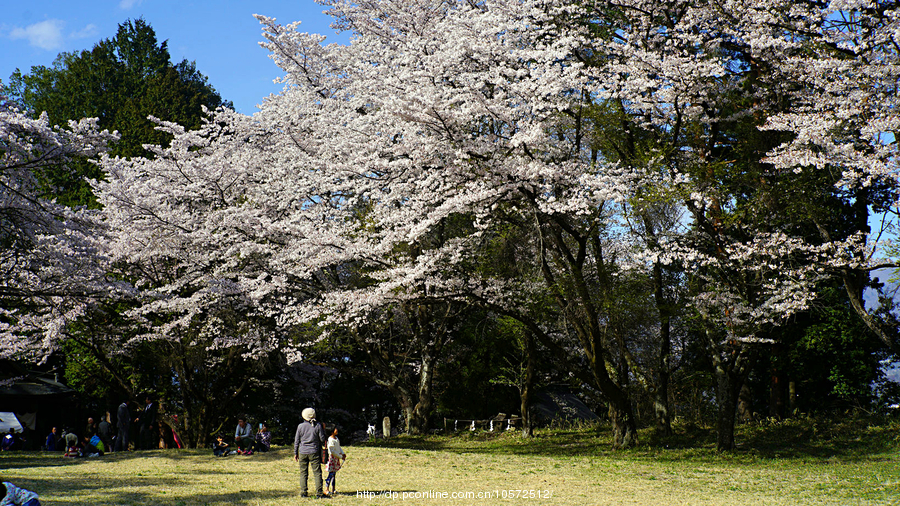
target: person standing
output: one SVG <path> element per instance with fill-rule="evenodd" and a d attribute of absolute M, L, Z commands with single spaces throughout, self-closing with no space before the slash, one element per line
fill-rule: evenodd
<path fill-rule="evenodd" d="M 145 406 L 143 412 L 135 421 L 140 423 L 140 443 L 141 449 L 158 449 L 158 438 L 156 434 L 156 427 L 158 415 L 158 406 L 148 394 L 145 398 Z"/>
<path fill-rule="evenodd" d="M 44 449 L 48 451 L 56 451 L 58 443 L 57 436 L 57 427 L 52 427 L 51 431 L 46 438 L 44 446 Z"/>
<path fill-rule="evenodd" d="M 110 421 L 110 412 L 106 411 L 97 426 L 97 434 L 104 445 L 107 452 L 111 452 L 114 451 L 112 442 L 112 438 Z"/>
<path fill-rule="evenodd" d="M 346 460 L 347 454 L 342 450 L 338 436 L 338 429 L 336 425 L 330 432 L 327 443 L 328 460 L 326 468 L 328 475 L 325 481 L 325 491 L 326 495 L 330 486 L 330 495 L 334 495 L 336 491 L 336 474 L 341 468 L 342 462 Z"/>
<path fill-rule="evenodd" d="M 131 414 L 128 405 L 128 401 L 124 400 L 117 408 L 117 436 L 114 447 L 114 451 L 127 451 L 128 449 L 130 425 L 131 421 Z"/>
<path fill-rule="evenodd" d="M 328 497 L 323 494 L 323 485 L 321 463 L 322 451 L 325 435 L 322 426 L 315 420 L 316 414 L 312 408 L 305 408 L 302 412 L 303 421 L 298 425 L 295 436 L 294 447 L 295 461 L 299 462 L 301 473 L 300 479 L 302 488 L 301 497 L 308 497 L 308 477 L 309 467 L 312 467 L 316 490 L 316 498 Z"/>

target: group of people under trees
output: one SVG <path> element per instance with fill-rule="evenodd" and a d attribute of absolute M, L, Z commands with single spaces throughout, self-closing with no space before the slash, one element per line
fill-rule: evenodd
<path fill-rule="evenodd" d="M 117 407 L 115 427 L 113 426 L 110 412 L 106 411 L 97 423 L 93 417 L 89 417 L 80 438 L 74 429 L 66 428 L 60 433 L 57 427 L 52 427 L 41 448 L 48 451 L 64 451 L 67 457 L 83 457 L 100 456 L 107 452 L 129 451 L 131 442 L 131 427 L 133 422 L 138 425 L 138 440 L 134 442 L 133 449 L 155 449 L 159 447 L 158 420 L 159 413 L 157 404 L 148 394 L 144 399 L 144 404 L 133 419 L 129 401 L 125 400 Z"/>
<path fill-rule="evenodd" d="M 129 449 L 130 428 L 132 422 L 140 424 L 139 443 L 134 446 L 138 449 L 153 449 L 158 447 L 157 423 L 158 419 L 158 405 L 147 395 L 144 407 L 133 420 L 128 401 L 123 401 L 117 408 L 116 432 L 114 436 L 110 412 L 105 412 L 97 423 L 93 417 L 89 417 L 80 439 L 71 429 L 58 432 L 54 426 L 42 445 L 45 450 L 65 450 L 65 455 L 73 457 L 95 457 L 111 451 L 125 451 Z M 325 424 L 316 421 L 316 412 L 312 407 L 302 410 L 302 420 L 297 427 L 294 440 L 294 458 L 300 465 L 302 489 L 300 495 L 307 498 L 310 467 L 314 478 L 316 497 L 323 498 L 332 496 L 336 489 L 336 474 L 348 456 L 341 447 L 336 426 L 330 426 L 326 432 Z M 221 433 L 217 435 L 213 450 L 214 456 L 251 455 L 255 452 L 268 452 L 271 446 L 272 436 L 266 423 L 260 423 L 259 429 L 255 434 L 246 417 L 241 416 L 235 429 L 232 447 Z M 37 496 L 23 489 L 16 489 L 14 485 L 5 483 L 6 490 L 0 490 L 5 495 L 12 494 L 17 497 L 27 497 L 27 503 L 5 502 L 1 504 L 26 504 L 38 506 Z M 326 466 L 327 476 L 323 483 L 322 465 Z M 15 432 L 11 431 L 8 439 L 12 439 Z"/>
<path fill-rule="evenodd" d="M 225 440 L 225 436 L 221 433 L 216 436 L 216 442 L 213 443 L 213 455 L 222 457 L 236 454 L 247 455 L 251 455 L 255 452 L 266 452 L 270 449 L 271 443 L 271 434 L 266 423 L 261 423 L 258 432 L 254 435 L 251 425 L 247 421 L 246 417 L 241 416 L 238 420 L 234 436 L 234 447 L 231 447 Z"/>
<path fill-rule="evenodd" d="M 294 459 L 300 464 L 302 497 L 308 497 L 309 470 L 312 469 L 317 499 L 332 497 L 336 490 L 336 473 L 341 468 L 347 457 L 340 444 L 337 426 L 330 426 L 326 432 L 325 425 L 316 420 L 316 412 L 312 407 L 302 410 L 302 420 L 297 427 L 294 439 Z M 92 417 L 88 419 L 81 441 L 73 431 L 65 431 L 59 436 L 55 426 L 46 439 L 44 448 L 48 450 L 65 449 L 67 456 L 97 457 L 107 451 L 120 451 L 128 449 L 128 430 L 132 420 L 126 400 L 118 407 L 118 434 L 113 438 L 109 411 L 105 413 L 97 424 Z M 241 416 L 235 429 L 233 449 L 226 441 L 223 434 L 219 433 L 213 446 L 213 455 L 224 456 L 236 454 L 251 455 L 255 452 L 268 452 L 271 446 L 271 434 L 266 423 L 261 423 L 255 435 L 246 417 Z M 0 495 L 0 504 L 38 506 L 37 494 L 4 482 Z M 141 424 L 141 447 L 153 439 L 148 434 L 154 427 L 158 411 L 153 400 L 147 396 L 144 411 L 133 421 Z M 328 474 L 323 483 L 323 463 Z"/>

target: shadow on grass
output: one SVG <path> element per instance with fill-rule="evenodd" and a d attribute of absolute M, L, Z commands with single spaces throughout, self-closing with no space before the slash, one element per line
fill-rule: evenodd
<path fill-rule="evenodd" d="M 66 472 L 63 478 L 58 476 L 38 477 L 15 477 L 14 482 L 19 486 L 39 493 L 42 504 L 64 506 L 88 504 L 107 505 L 164 505 L 185 506 L 189 505 L 268 504 L 278 500 L 297 496 L 298 492 L 287 483 L 284 490 L 245 490 L 222 492 L 197 490 L 192 488 L 191 477 L 212 474 L 219 476 L 223 473 L 181 473 L 150 471 L 151 475 L 140 473 L 127 475 L 127 480 L 121 476 L 90 473 L 90 465 L 96 463 L 99 457 L 87 459 L 66 459 L 61 465 L 73 466 L 72 472 Z M 6 463 L 34 468 L 55 465 L 50 454 L 35 453 L 31 458 L 19 456 L 0 460 L 6 475 L 12 474 Z M 121 458 L 133 458 L 140 455 L 138 451 Z M 178 490 L 190 490 L 189 494 L 178 496 Z M 174 489 L 176 493 L 167 495 L 165 491 Z M 179 457 L 190 456 L 185 453 Z"/>
<path fill-rule="evenodd" d="M 176 461 L 183 460 L 191 460 L 208 457 L 209 459 L 217 461 L 222 460 L 227 461 L 231 460 L 240 461 L 268 461 L 281 460 L 290 456 L 288 447 L 283 446 L 274 448 L 267 452 L 256 452 L 251 455 L 242 455 L 236 454 L 223 457 L 218 457 L 214 456 L 211 449 L 175 449 L 153 450 L 111 453 L 106 454 L 101 458 L 122 459 L 159 458 Z"/>
<path fill-rule="evenodd" d="M 743 428 L 740 449 L 754 452 L 768 458 L 801 458 L 826 460 L 835 459 L 846 461 L 896 459 L 898 447 L 900 447 L 900 424 L 895 420 L 861 417 L 849 417 L 839 420 L 831 420 L 815 418 L 801 418 L 781 420 L 770 420 L 755 424 L 749 424 Z"/>
<path fill-rule="evenodd" d="M 145 459 L 163 459 L 173 461 L 181 461 L 203 459 L 207 457 L 212 460 L 259 461 L 279 461 L 290 457 L 289 449 L 285 446 L 268 452 L 255 453 L 251 455 L 233 455 L 225 457 L 214 457 L 211 450 L 201 449 L 173 449 L 119 452 L 107 453 L 102 456 L 81 458 L 64 457 L 62 452 L 30 451 L 3 452 L 0 456 L 0 468 L 6 470 L 23 468 L 72 466 L 89 465 L 99 462 L 110 462 Z"/>
<path fill-rule="evenodd" d="M 612 447 L 606 434 L 595 429 L 577 430 L 539 431 L 531 438 L 523 438 L 519 434 L 482 432 L 473 434 L 469 433 L 460 433 L 448 435 L 428 436 L 401 436 L 375 442 L 360 443 L 360 446 L 427 451 L 444 451 L 460 454 L 477 454 L 492 453 L 516 455 L 570 456 L 575 455 L 595 455 L 612 451 Z"/>

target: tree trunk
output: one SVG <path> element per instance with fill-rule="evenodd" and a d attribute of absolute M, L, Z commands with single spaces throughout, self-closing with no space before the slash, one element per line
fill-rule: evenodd
<path fill-rule="evenodd" d="M 432 399 L 429 389 L 423 398 L 421 390 L 416 390 L 405 387 L 401 387 L 395 383 L 394 385 L 388 385 L 384 382 L 378 382 L 389 389 L 400 406 L 402 411 L 404 420 L 403 429 L 406 434 L 413 435 L 417 435 L 426 434 L 429 426 L 432 407 Z M 429 376 L 434 375 L 431 372 Z"/>
<path fill-rule="evenodd" d="M 431 386 L 433 382 L 434 368 L 434 360 L 423 360 L 418 379 L 410 377 L 402 368 L 398 370 L 391 361 L 358 334 L 354 334 L 358 343 L 362 345 L 369 356 L 371 365 L 378 372 L 366 376 L 377 384 L 386 388 L 393 396 L 402 410 L 404 421 L 403 427 L 406 434 L 422 434 L 427 430 L 432 408 L 432 397 Z"/>
<path fill-rule="evenodd" d="M 432 389 L 435 367 L 435 361 L 429 355 L 425 355 L 422 360 L 422 364 L 420 372 L 417 400 L 407 419 L 407 434 L 416 435 L 427 434 L 430 425 L 430 421 L 433 405 L 433 389 Z"/>
<path fill-rule="evenodd" d="M 738 397 L 737 412 L 738 419 L 743 422 L 747 422 L 753 420 L 754 416 L 752 406 L 752 393 L 747 383 L 745 381 L 741 387 Z"/>
<path fill-rule="evenodd" d="M 581 381 L 595 388 L 609 403 L 611 407 L 610 416 L 613 425 L 614 439 L 614 447 L 621 448 L 636 445 L 638 440 L 636 422 L 632 408 L 631 401 L 627 391 L 619 386 L 609 375 L 605 361 L 596 355 L 589 355 L 590 365 L 590 371 L 583 368 L 573 368 L 569 371 Z M 553 341 L 534 320 L 523 315 L 512 312 L 505 312 L 508 316 L 512 316 L 527 326 L 532 335 L 540 341 L 558 360 L 562 364 L 571 363 L 571 358 L 568 351 Z"/>
<path fill-rule="evenodd" d="M 415 408 L 410 399 L 397 397 L 404 417 L 404 433 L 411 434 Z"/>
<path fill-rule="evenodd" d="M 613 439 L 615 448 L 627 448 L 636 445 L 638 437 L 637 433 L 636 418 L 628 391 L 630 374 L 628 362 L 623 356 L 619 361 L 617 369 L 617 384 L 622 395 L 611 403 L 611 417 L 613 424 Z"/>
<path fill-rule="evenodd" d="M 737 411 L 738 395 L 748 371 L 751 351 L 743 344 L 736 340 L 731 340 L 725 343 L 720 343 L 717 335 L 708 328 L 706 333 L 709 349 L 717 383 L 717 451 L 730 451 L 734 449 L 734 430 Z"/>
<path fill-rule="evenodd" d="M 184 430 L 181 435 L 185 445 L 190 448 L 197 448 L 200 440 L 199 431 L 195 431 L 192 426 L 195 422 L 194 408 L 190 404 L 186 405 L 182 414 L 182 422 L 184 426 Z"/>
<path fill-rule="evenodd" d="M 630 405 L 623 407 L 618 407 L 614 404 L 610 403 L 609 413 L 612 422 L 613 436 L 613 446 L 617 449 L 627 448 L 636 445 L 638 441 L 637 428 L 634 415 Z"/>
<path fill-rule="evenodd" d="M 779 371 L 777 369 L 772 371 L 770 379 L 770 388 L 769 417 L 779 419 L 784 417 L 784 395 L 783 380 Z"/>
<path fill-rule="evenodd" d="M 660 350 L 658 366 L 658 384 L 654 392 L 654 412 L 657 432 L 662 435 L 667 436 L 672 435 L 671 420 L 671 414 L 669 408 L 669 391 L 671 348 L 671 328 L 669 316 L 661 314 L 660 329 Z M 657 307 L 662 311 L 663 309 L 658 302 Z M 656 283 L 661 284 L 661 280 Z"/>
<path fill-rule="evenodd" d="M 789 400 L 789 416 L 795 416 L 797 409 L 797 396 L 796 383 L 793 379 L 788 382 Z"/>
<path fill-rule="evenodd" d="M 668 394 L 667 389 L 664 390 L 661 388 L 654 392 L 653 405 L 656 424 L 656 430 L 659 435 L 666 436 L 672 435 L 671 420 L 668 403 Z"/>
<path fill-rule="evenodd" d="M 672 435 L 671 422 L 671 414 L 669 408 L 669 385 L 671 373 L 671 317 L 672 309 L 665 292 L 663 266 L 657 261 L 653 266 L 653 277 L 654 299 L 659 318 L 660 345 L 657 366 L 657 373 L 658 383 L 653 393 L 654 415 L 656 422 L 656 430 L 660 435 L 668 436 Z M 650 243 L 654 248 L 660 248 L 656 232 L 656 226 L 648 213 L 641 213 L 645 230 L 649 237 Z"/>
<path fill-rule="evenodd" d="M 735 447 L 734 433 L 737 402 L 737 393 L 740 387 L 729 372 L 722 368 L 716 367 L 717 389 L 717 451 L 732 451 Z"/>
<path fill-rule="evenodd" d="M 522 433 L 523 437 L 533 437 L 533 423 L 530 411 L 533 382 L 534 382 L 535 366 L 536 361 L 533 336 L 526 330 L 525 335 L 526 369 L 524 380 L 520 392 L 521 407 Z"/>

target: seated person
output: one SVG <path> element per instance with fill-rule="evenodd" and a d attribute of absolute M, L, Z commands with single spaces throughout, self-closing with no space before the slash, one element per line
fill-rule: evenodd
<path fill-rule="evenodd" d="M 224 437 L 222 434 L 218 434 L 216 438 L 216 442 L 213 443 L 213 450 L 214 456 L 221 457 L 227 456 L 229 451 L 228 448 L 228 444 L 224 442 Z"/>
<path fill-rule="evenodd" d="M 31 491 L 16 486 L 9 482 L 4 482 L 0 481 L 0 504 L 14 506 L 40 506 L 37 494 Z"/>
<path fill-rule="evenodd" d="M 267 424 L 263 423 L 260 426 L 260 430 L 257 432 L 254 444 L 252 450 L 260 452 L 266 452 L 270 449 L 271 441 L 271 433 L 268 429 Z"/>
<path fill-rule="evenodd" d="M 96 446 L 91 442 L 94 437 L 98 442 L 100 438 L 95 435 L 87 436 L 86 434 L 83 439 L 81 454 L 82 457 L 94 457 L 103 455 L 103 452 Z"/>
<path fill-rule="evenodd" d="M 250 447 L 251 448 L 253 441 L 253 434 L 251 426 L 246 422 L 246 418 L 240 416 L 234 437 L 235 444 L 238 446 L 238 454 L 247 454 L 251 453 Z"/>
<path fill-rule="evenodd" d="M 106 445 L 98 435 L 95 434 L 90 437 L 90 444 L 97 448 L 101 455 L 107 451 Z"/>
<path fill-rule="evenodd" d="M 65 447 L 68 454 L 73 448 L 77 449 L 78 445 L 78 440 L 77 435 L 70 430 L 69 430 L 64 434 Z"/>
<path fill-rule="evenodd" d="M 3 435 L 2 442 L 0 442 L 0 450 L 5 451 L 13 450 L 17 441 L 15 434 L 15 429 L 10 428 L 8 434 Z"/>

